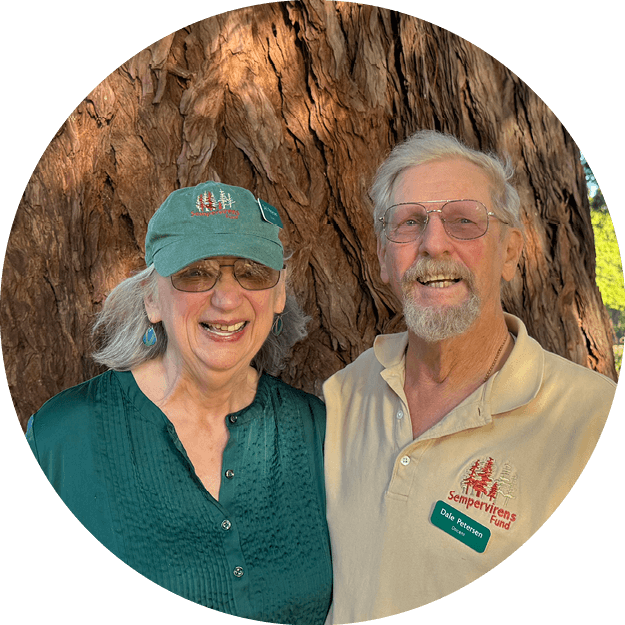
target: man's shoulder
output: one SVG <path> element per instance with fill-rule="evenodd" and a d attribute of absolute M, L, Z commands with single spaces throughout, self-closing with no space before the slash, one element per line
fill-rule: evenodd
<path fill-rule="evenodd" d="M 545 350 L 545 361 L 542 386 L 543 390 L 549 389 L 561 396 L 561 401 L 570 403 L 572 407 L 579 406 L 579 402 L 585 405 L 590 400 L 597 408 L 603 406 L 607 416 L 613 401 L 617 385 L 615 381 L 598 372 L 573 362 L 557 354 Z"/>
<path fill-rule="evenodd" d="M 371 376 L 371 374 L 378 375 L 384 368 L 377 359 L 373 346 L 359 355 L 354 361 L 338 371 L 328 378 L 324 384 L 324 392 L 327 386 L 340 386 L 351 383 L 355 380 L 362 380 Z"/>
<path fill-rule="evenodd" d="M 556 384 L 566 389 L 571 390 L 576 389 L 584 393 L 592 393 L 601 392 L 614 394 L 616 387 L 616 382 L 604 375 L 598 372 L 571 361 L 563 357 L 545 350 L 544 371 L 543 384 Z"/>
<path fill-rule="evenodd" d="M 343 382 L 372 375 L 377 377 L 381 371 L 399 364 L 404 354 L 407 342 L 407 337 L 405 333 L 385 334 L 377 336 L 372 347 L 364 351 L 351 363 L 331 376 L 328 381 L 333 380 Z"/>
<path fill-rule="evenodd" d="M 375 349 L 373 346 L 363 352 L 351 363 L 347 365 L 340 371 L 336 374 L 351 375 L 359 369 L 375 367 L 377 369 L 382 369 L 383 367 L 376 356 Z"/>

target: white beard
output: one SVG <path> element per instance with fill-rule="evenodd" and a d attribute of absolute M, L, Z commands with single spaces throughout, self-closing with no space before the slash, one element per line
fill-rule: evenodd
<path fill-rule="evenodd" d="M 402 280 L 403 294 L 403 312 L 408 329 L 414 334 L 427 342 L 434 343 L 460 335 L 466 332 L 479 316 L 481 309 L 481 301 L 476 291 L 473 276 L 466 267 L 451 260 L 438 260 L 423 258 L 416 261 L 405 273 Z M 413 298 L 411 285 L 420 278 L 425 279 L 438 273 L 452 273 L 464 280 L 469 290 L 469 298 L 461 304 L 450 306 L 438 306 L 418 307 Z"/>

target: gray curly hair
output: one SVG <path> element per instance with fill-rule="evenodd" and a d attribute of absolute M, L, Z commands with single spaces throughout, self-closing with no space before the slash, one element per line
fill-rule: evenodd
<path fill-rule="evenodd" d="M 105 301 L 102 311 L 98 315 L 91 334 L 97 347 L 92 356 L 97 363 L 118 371 L 127 371 L 144 362 L 162 355 L 167 349 L 167 336 L 161 322 L 153 325 L 158 340 L 153 346 L 146 346 L 141 339 L 150 325 L 144 305 L 144 298 L 150 295 L 155 296 L 157 291 L 157 274 L 154 264 L 123 281 L 113 289 Z M 283 330 L 278 337 L 271 332 L 252 361 L 252 365 L 260 372 L 266 371 L 274 376 L 282 369 L 293 345 L 307 336 L 306 325 L 310 319 L 305 315 L 288 286 L 285 308 L 282 314 Z"/>

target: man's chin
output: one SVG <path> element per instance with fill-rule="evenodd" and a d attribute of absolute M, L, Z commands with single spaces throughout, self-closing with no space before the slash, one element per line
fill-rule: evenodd
<path fill-rule="evenodd" d="M 476 295 L 472 294 L 466 302 L 458 305 L 448 305 L 442 304 L 423 307 L 418 307 L 409 299 L 404 299 L 404 315 L 407 327 L 414 334 L 427 342 L 437 342 L 462 335 L 469 330 L 480 314 L 480 301 Z"/>

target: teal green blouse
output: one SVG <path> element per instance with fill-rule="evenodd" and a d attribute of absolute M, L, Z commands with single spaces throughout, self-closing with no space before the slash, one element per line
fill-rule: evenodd
<path fill-rule="evenodd" d="M 213 498 L 200 482 L 171 422 L 139 389 L 131 373 L 109 371 L 50 399 L 29 421 L 26 437 L 43 471 L 67 506 L 92 534 L 123 561 L 154 582 L 187 599 L 222 612 L 263 621 L 298 624 L 323 624 L 331 601 L 332 573 L 328 532 L 326 524 L 322 450 L 325 428 L 325 410 L 321 401 L 266 374 L 260 377 L 256 397 L 250 406 L 225 418 L 231 436 L 223 454 L 223 472 L 218 502 Z"/>

